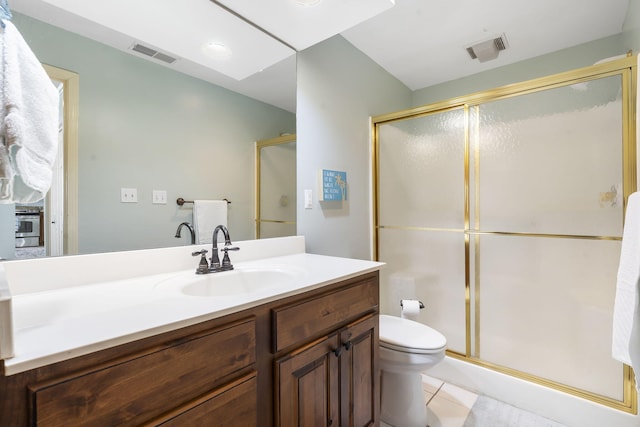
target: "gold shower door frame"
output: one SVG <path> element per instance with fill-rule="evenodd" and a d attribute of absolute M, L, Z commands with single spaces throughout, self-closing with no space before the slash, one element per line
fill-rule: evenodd
<path fill-rule="evenodd" d="M 274 218 L 265 218 L 262 209 L 262 195 L 263 185 L 261 177 L 262 167 L 262 150 L 266 148 L 296 142 L 297 138 L 297 134 L 289 134 L 274 138 L 265 140 L 256 141 L 255 160 L 255 195 L 254 199 L 255 207 L 255 238 L 260 240 L 262 232 L 262 225 L 276 224 L 283 225 L 296 225 L 296 221 L 278 219 Z"/>
<path fill-rule="evenodd" d="M 472 94 L 416 108 L 378 116 L 372 118 L 372 157 L 374 213 L 373 218 L 374 259 L 379 261 L 380 247 L 380 231 L 386 227 L 380 224 L 380 126 L 391 123 L 457 110 L 463 110 L 465 119 L 464 140 L 464 230 L 439 230 L 464 233 L 465 299 L 465 354 L 447 350 L 449 356 L 590 400 L 626 412 L 637 414 L 637 394 L 632 368 L 623 364 L 623 382 L 622 401 L 537 376 L 529 373 L 492 363 L 473 356 L 479 353 L 480 340 L 478 327 L 479 303 L 479 274 L 472 274 L 471 268 L 479 268 L 479 239 L 481 235 L 506 236 L 532 236 L 546 238 L 560 238 L 602 240 L 622 240 L 616 236 L 594 236 L 490 231 L 480 230 L 478 209 L 479 179 L 478 110 L 482 104 L 570 85 L 576 85 L 612 76 L 620 76 L 622 91 L 622 142 L 623 214 L 628 196 L 635 191 L 637 186 L 636 155 L 636 129 L 637 59 L 634 55 L 626 58 Z M 422 228 L 392 226 L 393 229 L 415 230 Z M 470 174 L 474 174 L 474 188 L 470 188 Z M 475 224 L 470 224 L 472 217 Z"/>

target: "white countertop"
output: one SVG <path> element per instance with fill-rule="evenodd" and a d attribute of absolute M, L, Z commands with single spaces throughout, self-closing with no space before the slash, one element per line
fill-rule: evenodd
<path fill-rule="evenodd" d="M 19 294 L 12 296 L 14 357 L 4 359 L 5 376 L 57 362 L 223 316 L 379 269 L 384 264 L 376 262 L 299 253 L 294 254 L 234 262 L 235 270 L 270 268 L 280 266 L 295 270 L 295 277 L 278 286 L 249 293 L 219 297 L 190 296 L 167 284 L 196 276 L 194 272 L 195 261 L 190 269 L 135 277 Z"/>

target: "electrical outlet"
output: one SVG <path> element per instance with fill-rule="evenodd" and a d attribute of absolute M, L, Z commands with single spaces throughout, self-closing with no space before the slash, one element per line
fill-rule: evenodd
<path fill-rule="evenodd" d="M 121 202 L 124 203 L 137 203 L 137 189 L 135 188 L 121 188 Z"/>
<path fill-rule="evenodd" d="M 164 190 L 153 190 L 152 200 L 152 204 L 167 204 L 167 192 Z"/>

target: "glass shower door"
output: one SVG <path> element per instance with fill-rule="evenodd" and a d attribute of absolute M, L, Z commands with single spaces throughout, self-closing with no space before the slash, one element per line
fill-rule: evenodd
<path fill-rule="evenodd" d="M 374 118 L 376 191 L 375 236 L 377 259 L 388 264 L 381 271 L 381 312 L 400 315 L 400 298 L 416 298 L 426 305 L 417 319 L 446 335 L 449 355 L 630 412 L 636 399 L 629 368 L 611 358 L 613 307 L 623 224 L 624 200 L 636 187 L 633 71 L 622 61 L 609 67 L 598 66 L 518 84 L 407 111 Z"/>
<path fill-rule="evenodd" d="M 256 146 L 256 165 L 257 169 L 256 196 L 256 238 L 268 238 L 290 236 L 296 235 L 296 135 L 287 135 L 269 140 L 259 141 Z"/>
<path fill-rule="evenodd" d="M 623 159 L 621 77 L 613 76 L 481 104 L 477 109 L 477 161 L 475 165 L 478 192 L 475 200 L 472 236 L 476 262 L 472 278 L 475 293 L 474 357 L 552 381 L 622 401 L 623 365 L 611 358 L 612 304 L 614 297 L 623 215 Z"/>
<path fill-rule="evenodd" d="M 379 259 L 387 263 L 388 267 L 381 270 L 381 308 L 384 312 L 400 315 L 400 299 L 417 299 L 425 302 L 426 308 L 421 311 L 419 320 L 442 332 L 447 337 L 449 350 L 465 353 L 465 192 L 466 114 L 463 107 L 411 119 L 379 126 L 379 230 Z"/>

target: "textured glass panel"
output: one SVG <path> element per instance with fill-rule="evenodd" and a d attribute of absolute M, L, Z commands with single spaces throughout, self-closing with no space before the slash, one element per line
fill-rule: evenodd
<path fill-rule="evenodd" d="M 464 225 L 464 171 L 465 125 L 464 110 L 458 109 L 403 121 L 380 125 L 379 130 L 379 184 L 380 224 L 390 226 L 412 226 L 438 228 L 453 228 L 462 229 Z"/>
<path fill-rule="evenodd" d="M 380 250 L 379 259 L 387 264 L 381 271 L 381 311 L 388 314 L 400 315 L 400 299 L 418 299 L 424 303 L 425 309 L 421 310 L 418 320 L 439 331 L 447 338 L 448 349 L 465 353 L 465 291 L 464 234 L 455 232 L 437 232 L 381 229 L 380 234 Z"/>
<path fill-rule="evenodd" d="M 480 158 L 480 230 L 600 236 L 620 236 L 622 228 L 622 105 L 620 93 L 621 81 L 619 75 L 585 83 L 548 90 L 483 104 L 480 108 L 479 130 Z"/>
<path fill-rule="evenodd" d="M 287 143 L 263 147 L 260 152 L 260 218 L 264 220 L 291 221 L 296 221 L 296 142 Z"/>
<path fill-rule="evenodd" d="M 295 236 L 297 231 L 296 228 L 296 224 L 269 223 L 262 222 L 260 226 L 260 238 L 271 238 L 276 237 Z"/>
<path fill-rule="evenodd" d="M 612 326 L 612 310 L 615 293 L 617 269 L 621 245 L 619 241 L 500 236 L 484 236 L 474 236 L 480 239 L 480 303 L 478 307 L 480 315 L 479 334 L 481 359 L 498 365 L 505 366 L 622 401 L 623 382 L 622 373 L 623 365 L 611 358 Z"/>

